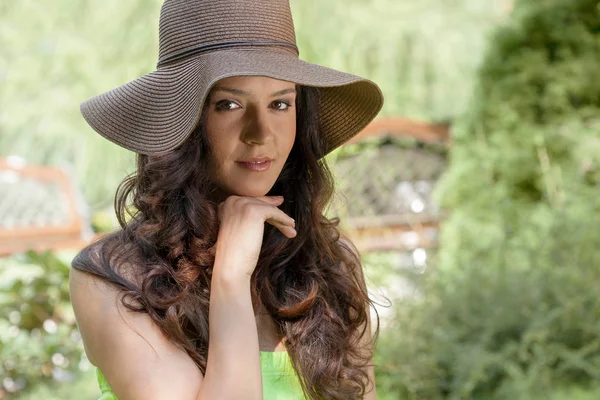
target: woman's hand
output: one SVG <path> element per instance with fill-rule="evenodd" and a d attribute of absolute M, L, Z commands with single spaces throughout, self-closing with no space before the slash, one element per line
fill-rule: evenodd
<path fill-rule="evenodd" d="M 235 279 L 242 277 L 250 277 L 256 266 L 261 249 L 265 221 L 280 230 L 282 234 L 289 238 L 296 237 L 295 223 L 293 219 L 277 207 L 283 203 L 283 197 L 279 196 L 245 197 L 239 196 L 230 196 L 218 206 L 218 214 L 220 225 L 216 246 L 215 263 L 215 269 L 223 268 L 228 271 L 213 270 L 213 274 L 220 274 L 220 276 Z"/>

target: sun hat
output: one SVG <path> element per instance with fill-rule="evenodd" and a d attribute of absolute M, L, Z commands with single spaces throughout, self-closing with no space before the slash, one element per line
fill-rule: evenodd
<path fill-rule="evenodd" d="M 143 154 L 158 154 L 174 149 L 185 141 L 199 121 L 204 102 L 212 86 L 221 79 L 234 76 L 264 76 L 318 88 L 318 110 L 322 133 L 326 143 L 326 154 L 353 137 L 372 121 L 383 105 L 383 96 L 378 86 L 370 80 L 300 60 L 296 40 L 289 0 L 165 0 L 160 11 L 159 28 L 159 56 L 156 70 L 130 82 L 85 101 L 80 106 L 82 115 L 91 127 L 105 138 L 127 149 Z"/>

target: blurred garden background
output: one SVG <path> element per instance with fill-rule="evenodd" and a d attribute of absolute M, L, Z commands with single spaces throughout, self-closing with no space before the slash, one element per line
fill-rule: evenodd
<path fill-rule="evenodd" d="M 591 400 L 600 398 L 600 54 L 600 0 L 291 0 L 302 59 L 371 78 L 381 86 L 387 101 L 381 116 L 354 141 L 329 156 L 337 176 L 340 195 L 330 210 L 360 247 L 372 295 L 379 303 L 382 326 L 375 357 L 378 392 L 380 400 L 514 400 Z M 51 1 L 23 0 L 0 3 L 0 399 L 95 399 L 99 394 L 92 365 L 86 360 L 69 301 L 68 286 L 69 263 L 78 249 L 94 237 L 117 227 L 111 204 L 117 184 L 133 167 L 134 156 L 94 134 L 79 114 L 79 102 L 155 70 L 160 0 Z"/>

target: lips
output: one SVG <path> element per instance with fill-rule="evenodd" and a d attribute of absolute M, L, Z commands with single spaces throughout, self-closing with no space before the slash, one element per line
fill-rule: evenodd
<path fill-rule="evenodd" d="M 235 162 L 242 167 L 251 171 L 259 172 L 268 170 L 273 160 L 268 157 L 254 157 L 250 158 L 240 161 Z"/>
<path fill-rule="evenodd" d="M 261 163 L 268 162 L 272 161 L 272 159 L 268 157 L 251 157 L 253 158 L 249 158 L 242 160 L 241 160 L 237 162 L 248 163 Z"/>

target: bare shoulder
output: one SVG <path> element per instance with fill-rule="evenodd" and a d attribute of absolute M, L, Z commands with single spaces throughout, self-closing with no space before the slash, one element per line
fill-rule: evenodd
<path fill-rule="evenodd" d="M 93 274 L 72 268 L 70 275 L 70 295 L 78 326 L 80 330 L 88 357 L 102 372 L 120 400 L 140 399 L 141 398 L 153 400 L 177 398 L 195 400 L 203 378 L 200 371 L 190 357 L 182 350 L 169 341 L 147 314 L 132 312 L 121 303 L 122 293 L 118 288 Z"/>

